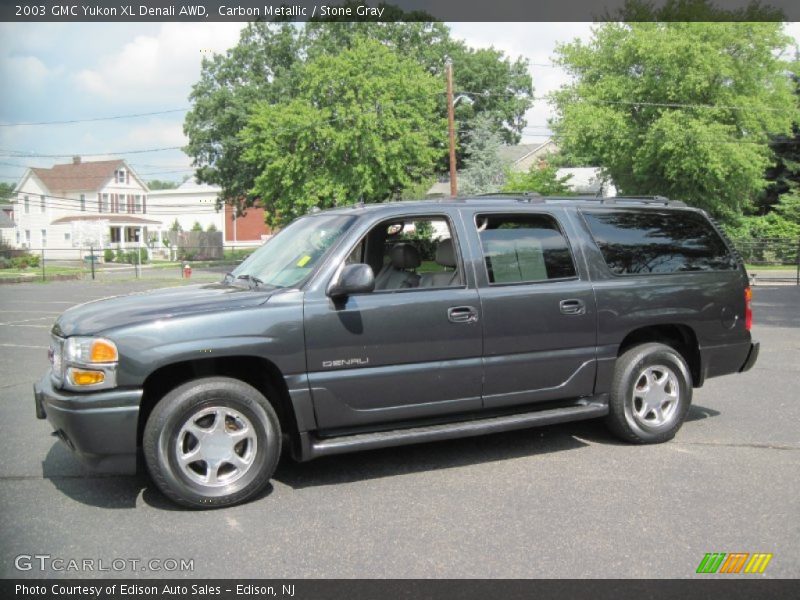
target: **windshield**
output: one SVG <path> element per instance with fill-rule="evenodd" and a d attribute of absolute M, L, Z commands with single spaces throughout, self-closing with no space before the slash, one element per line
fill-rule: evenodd
<path fill-rule="evenodd" d="M 318 264 L 326 253 L 341 237 L 354 221 L 355 217 L 336 215 L 305 216 L 296 220 L 278 233 L 263 246 L 249 257 L 230 274 L 228 278 L 247 280 L 259 286 L 263 285 L 281 288 L 295 286 L 307 277 Z"/>

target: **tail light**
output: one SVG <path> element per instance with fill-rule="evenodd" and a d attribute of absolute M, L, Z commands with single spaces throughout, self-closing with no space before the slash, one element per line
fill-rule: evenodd
<path fill-rule="evenodd" d="M 745 327 L 747 331 L 750 331 L 752 326 L 752 290 L 750 287 L 746 287 L 744 291 L 745 305 Z"/>

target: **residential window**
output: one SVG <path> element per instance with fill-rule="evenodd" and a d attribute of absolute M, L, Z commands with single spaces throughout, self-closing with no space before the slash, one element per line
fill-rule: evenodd
<path fill-rule="evenodd" d="M 16 233 L 16 245 L 19 246 L 21 242 L 21 234 L 19 230 L 17 229 L 15 233 Z"/>
<path fill-rule="evenodd" d="M 29 230 L 25 230 L 25 241 L 28 246 L 30 246 L 31 240 L 31 231 Z"/>
<path fill-rule="evenodd" d="M 40 212 L 43 213 L 46 211 L 46 205 L 45 196 L 41 194 L 40 199 Z"/>
<path fill-rule="evenodd" d="M 47 230 L 45 229 L 41 229 L 41 246 L 46 248 L 47 244 Z"/>
<path fill-rule="evenodd" d="M 140 195 L 135 195 L 134 198 L 134 213 L 139 213 L 143 212 L 142 209 L 142 196 Z"/>
<path fill-rule="evenodd" d="M 71 239 L 71 235 L 69 232 L 65 232 L 64 235 L 64 241 L 70 241 Z"/>
<path fill-rule="evenodd" d="M 104 193 L 102 194 L 98 194 L 99 210 L 100 213 L 104 213 L 109 212 L 109 193 Z"/>
<path fill-rule="evenodd" d="M 81 194 L 80 197 L 80 208 L 81 212 L 85 212 L 86 208 L 86 199 L 85 194 Z"/>
<path fill-rule="evenodd" d="M 544 214 L 513 214 L 511 215 L 477 215 L 476 222 L 484 255 L 486 270 L 490 284 L 532 283 L 542 281 L 573 278 L 577 275 L 569 246 L 556 221 L 552 216 Z"/>
<path fill-rule="evenodd" d="M 120 227 L 111 227 L 110 230 L 110 241 L 113 243 L 117 243 L 121 242 L 121 234 Z"/>
<path fill-rule="evenodd" d="M 29 198 L 28 196 L 24 196 L 24 210 L 25 214 L 29 214 L 30 212 L 30 205 Z"/>
<path fill-rule="evenodd" d="M 115 179 L 116 183 L 126 183 L 126 173 L 124 169 L 119 169 L 114 173 L 116 174 L 116 178 Z"/>

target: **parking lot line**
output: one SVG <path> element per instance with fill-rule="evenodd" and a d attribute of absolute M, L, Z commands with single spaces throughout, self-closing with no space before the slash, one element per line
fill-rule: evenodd
<path fill-rule="evenodd" d="M 32 321 L 40 321 L 45 319 L 52 320 L 52 316 L 45 316 L 43 317 L 38 317 L 27 319 L 23 319 L 1 323 L 0 322 L 0 326 L 23 326 L 22 324 L 28 323 Z M 26 325 L 29 326 L 33 326 L 46 327 L 45 325 Z"/>
<path fill-rule="evenodd" d="M 48 346 L 33 345 L 15 344 L 4 343 L 0 343 L 0 347 L 26 348 L 31 349 L 48 349 Z"/>

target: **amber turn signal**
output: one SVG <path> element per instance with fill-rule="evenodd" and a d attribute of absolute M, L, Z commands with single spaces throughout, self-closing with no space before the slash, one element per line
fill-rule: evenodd
<path fill-rule="evenodd" d="M 71 369 L 70 372 L 70 378 L 73 384 L 77 386 L 83 386 L 94 385 L 102 383 L 105 381 L 105 374 L 101 371 L 94 371 Z"/>
<path fill-rule="evenodd" d="M 117 361 L 118 357 L 116 346 L 105 340 L 99 339 L 101 340 L 95 340 L 92 344 L 90 354 L 90 361 L 93 363 L 104 363 Z"/>

